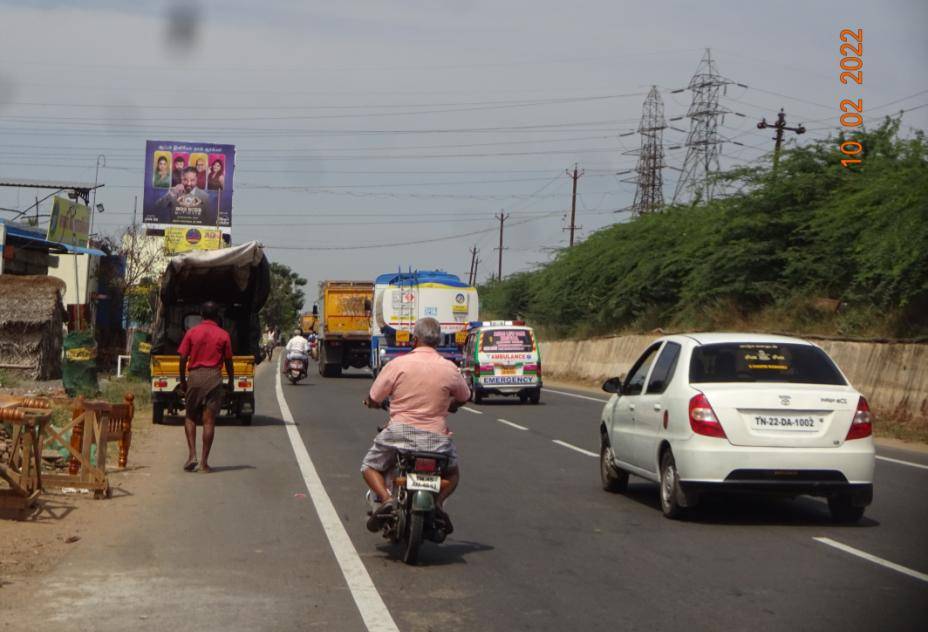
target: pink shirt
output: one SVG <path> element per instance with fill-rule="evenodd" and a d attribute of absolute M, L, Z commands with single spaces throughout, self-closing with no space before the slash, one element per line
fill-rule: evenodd
<path fill-rule="evenodd" d="M 446 421 L 451 400 L 466 401 L 470 396 L 470 390 L 460 372 L 454 363 L 442 357 L 435 349 L 428 347 L 418 347 L 411 352 L 389 362 L 381 371 L 368 393 L 373 401 L 381 402 L 390 396 L 390 422 L 410 424 L 424 430 L 439 434 L 449 434 Z"/>

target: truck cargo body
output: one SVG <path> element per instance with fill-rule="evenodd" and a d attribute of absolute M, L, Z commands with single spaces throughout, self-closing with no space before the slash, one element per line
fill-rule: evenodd
<path fill-rule="evenodd" d="M 478 318 L 479 307 L 476 289 L 463 282 L 455 275 L 439 271 L 417 271 L 413 272 L 385 274 L 376 278 L 374 289 L 374 308 L 372 329 L 371 366 L 375 374 L 392 359 L 412 350 L 412 333 L 416 320 L 425 317 L 432 317 L 439 321 L 442 334 L 442 340 L 438 350 L 446 358 L 460 365 L 467 323 Z"/>
<path fill-rule="evenodd" d="M 233 355 L 234 389 L 224 397 L 223 413 L 240 418 L 243 424 L 249 424 L 255 409 L 254 390 L 255 365 L 261 360 L 258 313 L 268 298 L 270 286 L 270 268 L 261 248 L 255 241 L 243 245 L 211 252 L 194 252 L 177 256 L 170 261 L 161 281 L 153 333 L 151 356 L 151 384 L 154 423 L 161 423 L 166 412 L 177 413 L 184 408 L 184 397 L 179 388 L 179 346 L 186 332 L 201 321 L 200 313 L 203 304 L 209 300 L 220 307 L 221 325 L 230 335 Z"/>
<path fill-rule="evenodd" d="M 319 313 L 316 325 L 319 335 L 319 371 L 323 376 L 332 377 L 339 376 L 344 368 L 369 368 L 371 337 L 371 311 L 373 292 L 373 284 L 366 281 L 323 281 L 320 285 L 320 291 L 318 303 Z"/>

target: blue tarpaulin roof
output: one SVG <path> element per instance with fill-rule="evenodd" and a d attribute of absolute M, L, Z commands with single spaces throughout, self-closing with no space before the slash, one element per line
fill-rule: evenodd
<path fill-rule="evenodd" d="M 27 240 L 33 245 L 40 247 L 45 247 L 51 250 L 59 250 L 64 251 L 69 254 L 87 254 L 95 256 L 106 256 L 106 253 L 98 249 L 75 246 L 47 240 L 43 232 L 4 220 L 0 218 L 0 222 L 5 225 L 7 235 L 21 239 Z"/>

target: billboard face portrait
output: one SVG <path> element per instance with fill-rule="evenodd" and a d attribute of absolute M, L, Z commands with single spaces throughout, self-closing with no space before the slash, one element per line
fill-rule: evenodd
<path fill-rule="evenodd" d="M 196 168 L 197 178 L 197 189 L 206 190 L 207 186 L 208 164 L 208 155 L 200 152 L 190 154 L 188 166 Z"/>
<path fill-rule="evenodd" d="M 209 170 L 207 180 L 207 189 L 211 191 L 219 191 L 224 189 L 225 177 L 225 157 L 221 154 L 211 154 L 209 157 Z"/>
<path fill-rule="evenodd" d="M 152 178 L 152 187 L 160 189 L 166 189 L 172 187 L 171 159 L 172 157 L 170 152 L 163 151 L 159 151 L 154 154 L 155 167 Z"/>
<path fill-rule="evenodd" d="M 180 153 L 174 153 L 172 159 L 172 177 L 171 186 L 178 186 L 181 182 L 183 170 L 187 167 L 188 161 L 188 154 L 182 152 Z"/>
<path fill-rule="evenodd" d="M 210 227 L 231 227 L 231 214 L 234 164 L 234 146 L 204 143 L 192 143 L 169 141 L 148 141 L 146 148 L 146 167 L 145 188 L 143 200 L 143 222 L 150 224 L 199 226 Z M 170 185 L 165 188 L 164 162 L 161 158 L 166 158 L 170 167 Z"/>

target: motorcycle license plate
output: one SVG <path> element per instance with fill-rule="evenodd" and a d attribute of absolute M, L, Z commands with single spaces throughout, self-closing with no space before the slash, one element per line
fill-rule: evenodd
<path fill-rule="evenodd" d="M 289 365 L 290 369 L 300 370 L 302 367 L 302 363 L 295 361 L 291 361 Z"/>
<path fill-rule="evenodd" d="M 437 493 L 440 491 L 440 486 L 441 480 L 439 476 L 411 473 L 407 473 L 407 489 L 412 490 L 416 490 L 429 491 Z"/>

